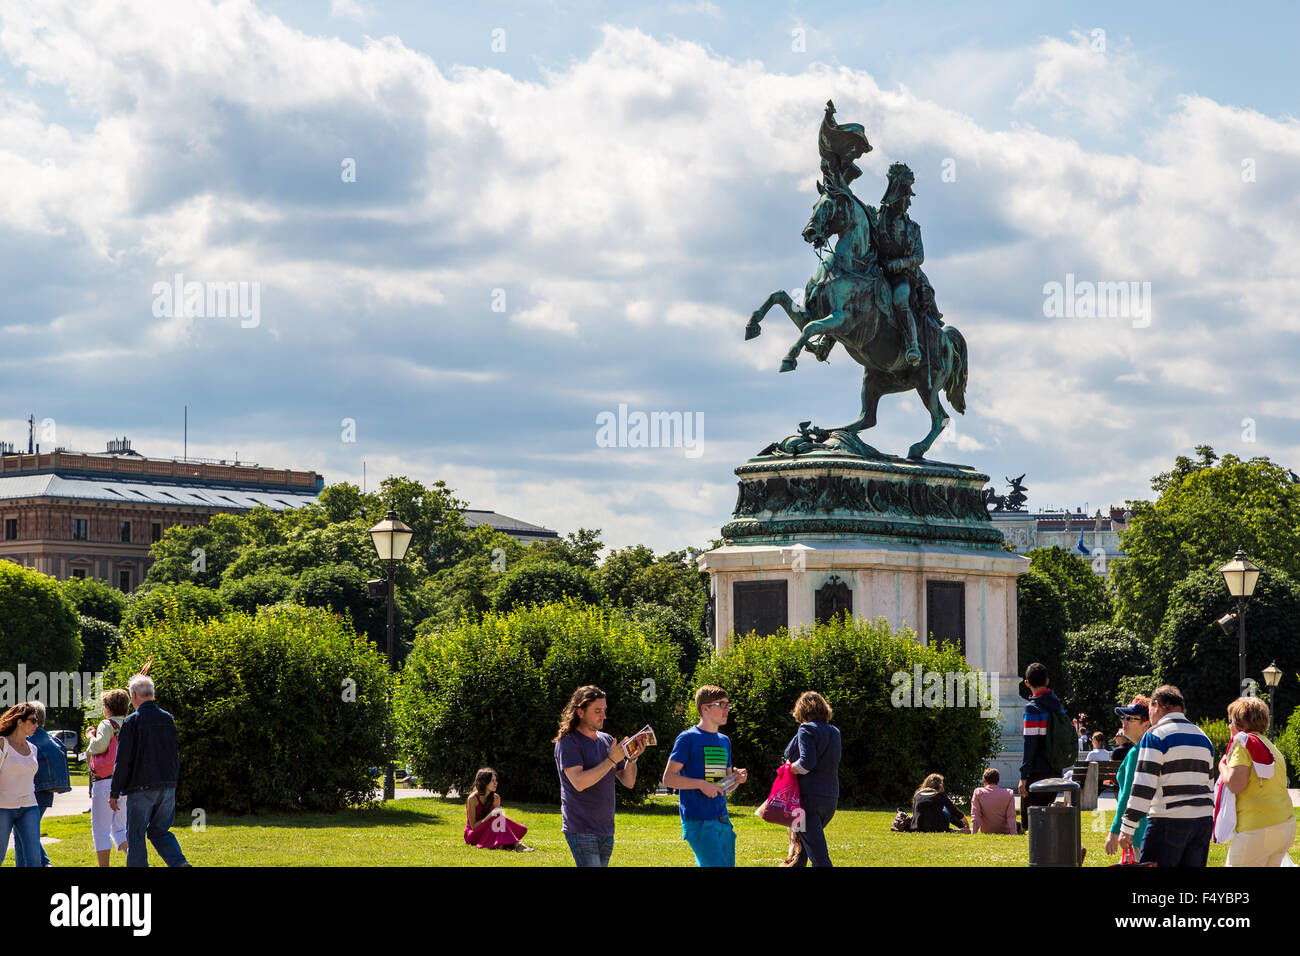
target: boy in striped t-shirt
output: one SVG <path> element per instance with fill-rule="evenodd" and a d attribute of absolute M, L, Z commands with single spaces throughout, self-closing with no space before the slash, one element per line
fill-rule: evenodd
<path fill-rule="evenodd" d="M 1132 837 L 1143 818 L 1149 816 L 1141 862 L 1154 862 L 1160 867 L 1206 867 L 1213 826 L 1213 801 L 1209 778 L 1214 759 L 1214 747 L 1206 735 L 1184 715 L 1184 700 L 1178 688 L 1165 684 L 1153 692 L 1149 709 L 1152 726 L 1140 741 L 1132 787 L 1121 827 L 1120 845 L 1127 849 L 1132 846 Z"/>

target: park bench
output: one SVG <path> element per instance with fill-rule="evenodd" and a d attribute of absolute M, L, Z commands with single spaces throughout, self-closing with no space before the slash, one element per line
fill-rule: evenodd
<path fill-rule="evenodd" d="M 1097 809 L 1097 799 L 1101 790 L 1108 786 L 1117 787 L 1116 779 L 1120 761 L 1087 761 L 1079 760 L 1072 768 L 1071 779 L 1080 784 L 1079 806 L 1083 812 Z"/>

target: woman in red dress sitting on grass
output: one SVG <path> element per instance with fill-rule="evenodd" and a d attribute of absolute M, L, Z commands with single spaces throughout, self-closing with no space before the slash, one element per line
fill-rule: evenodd
<path fill-rule="evenodd" d="M 466 824 L 464 839 L 467 844 L 485 849 L 505 849 L 522 852 L 530 852 L 534 849 L 524 844 L 521 840 L 527 831 L 527 826 L 506 819 L 502 809 L 500 795 L 496 792 L 498 784 L 496 772 L 491 768 L 482 768 L 476 773 L 474 790 L 468 797 L 466 805 Z"/>

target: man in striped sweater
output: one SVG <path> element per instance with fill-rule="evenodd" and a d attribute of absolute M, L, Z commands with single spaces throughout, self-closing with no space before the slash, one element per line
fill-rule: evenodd
<path fill-rule="evenodd" d="M 1178 688 L 1165 684 L 1153 692 L 1149 709 L 1152 726 L 1140 741 L 1132 789 L 1121 826 L 1120 846 L 1131 848 L 1133 835 L 1143 818 L 1150 815 L 1142 854 L 1142 863 L 1154 862 L 1159 867 L 1206 867 L 1213 826 L 1213 802 L 1209 778 L 1214 761 L 1214 747 L 1206 735 L 1184 715 L 1184 700 Z"/>

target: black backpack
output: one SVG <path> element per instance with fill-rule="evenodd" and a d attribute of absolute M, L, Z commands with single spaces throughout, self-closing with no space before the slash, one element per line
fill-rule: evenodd
<path fill-rule="evenodd" d="M 1046 752 L 1054 772 L 1059 773 L 1068 767 L 1072 767 L 1078 758 L 1077 739 L 1072 721 L 1066 713 L 1063 706 L 1058 703 L 1058 710 L 1049 711 L 1045 742 Z"/>

